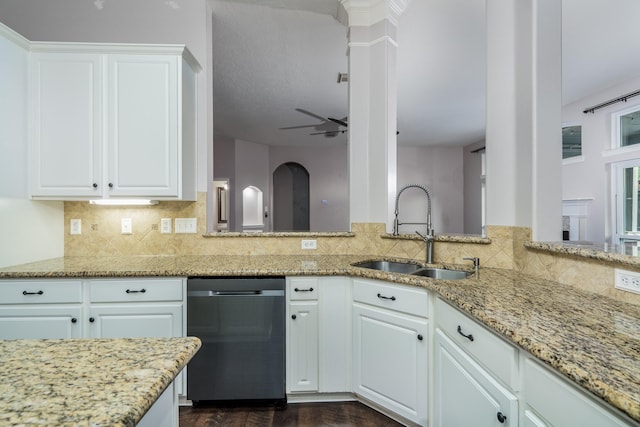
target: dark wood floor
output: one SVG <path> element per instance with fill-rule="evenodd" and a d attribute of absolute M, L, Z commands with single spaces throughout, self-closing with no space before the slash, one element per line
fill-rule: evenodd
<path fill-rule="evenodd" d="M 228 406 L 180 407 L 180 415 L 179 419 L 181 427 L 251 427 L 255 426 L 264 427 L 270 426 L 277 427 L 283 426 L 312 427 L 326 426 L 337 427 L 398 427 L 402 425 L 382 414 L 358 402 L 334 402 L 330 403 L 289 403 L 285 409 L 277 409 L 272 405 L 248 406 Z"/>

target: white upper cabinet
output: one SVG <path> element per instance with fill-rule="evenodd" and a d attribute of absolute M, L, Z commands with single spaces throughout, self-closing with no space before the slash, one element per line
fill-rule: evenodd
<path fill-rule="evenodd" d="M 39 52 L 31 55 L 31 148 L 32 196 L 46 196 L 95 197 L 99 196 L 102 177 L 102 80 L 101 56 L 97 55 L 66 53 L 53 53 Z"/>
<path fill-rule="evenodd" d="M 156 46 L 84 44 L 44 44 L 32 44 L 30 89 L 31 133 L 31 196 L 40 199 L 76 199 L 130 197 L 148 197 L 163 200 L 196 200 L 196 151 L 196 73 L 199 67 L 185 48 L 178 46 Z"/>

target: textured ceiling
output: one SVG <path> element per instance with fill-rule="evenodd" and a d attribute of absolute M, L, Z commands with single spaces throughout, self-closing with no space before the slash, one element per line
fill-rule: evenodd
<path fill-rule="evenodd" d="M 344 128 L 304 113 L 300 109 L 321 117 L 343 119 L 347 112 L 347 83 L 336 84 L 338 72 L 347 72 L 347 29 L 335 19 L 338 8 L 338 0 L 214 0 L 213 35 L 215 133 L 235 138 L 272 145 L 321 145 L 346 143 L 346 133 L 330 138 L 310 133 Z M 400 18 L 397 31 L 398 123 L 400 145 L 466 145 L 483 139 L 485 114 L 485 69 L 484 16 L 485 0 L 413 0 Z M 640 74 L 640 27 L 634 21 L 640 14 L 640 0 L 563 0 L 563 100 L 567 103 Z M 279 129 L 298 125 L 316 125 L 297 129 Z"/>

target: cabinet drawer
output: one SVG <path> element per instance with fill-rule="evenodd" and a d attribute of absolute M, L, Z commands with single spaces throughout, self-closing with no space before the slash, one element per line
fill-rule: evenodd
<path fill-rule="evenodd" d="M 301 278 L 292 278 L 288 279 L 288 296 L 290 301 L 303 300 L 318 300 L 318 286 L 319 282 L 317 277 L 303 277 Z"/>
<path fill-rule="evenodd" d="M 436 311 L 435 320 L 438 327 L 448 336 L 481 364 L 512 389 L 516 389 L 517 379 L 517 367 L 518 353 L 516 348 L 495 335 L 477 322 L 438 298 L 435 305 Z"/>
<path fill-rule="evenodd" d="M 410 314 L 422 317 L 428 317 L 428 295 L 427 291 L 421 288 L 390 284 L 382 282 L 357 279 L 353 281 L 353 295 L 354 301 Z"/>
<path fill-rule="evenodd" d="M 183 301 L 183 279 L 145 279 L 117 280 L 113 280 L 94 280 L 90 281 L 90 300 L 92 303 L 99 302 L 143 302 L 166 301 Z"/>
<path fill-rule="evenodd" d="M 80 280 L 12 280 L 10 281 L 0 281 L 0 304 L 36 304 L 59 303 L 82 303 L 82 288 Z"/>
<path fill-rule="evenodd" d="M 527 358 L 524 363 L 523 372 L 523 393 L 526 403 L 554 426 L 616 427 L 620 427 L 629 425 L 616 417 L 593 399 L 581 391 L 577 390 L 566 381 L 531 359 Z"/>

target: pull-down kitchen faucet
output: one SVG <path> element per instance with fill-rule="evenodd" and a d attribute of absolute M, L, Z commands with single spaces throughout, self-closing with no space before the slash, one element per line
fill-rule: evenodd
<path fill-rule="evenodd" d="M 419 224 L 427 224 L 427 229 L 425 235 L 423 235 L 417 231 L 415 232 L 426 242 L 426 261 L 429 265 L 433 263 L 433 245 L 435 236 L 431 221 L 431 201 L 430 194 L 426 187 L 418 184 L 411 184 L 402 188 L 397 194 L 395 202 L 395 216 L 393 228 L 393 236 L 399 236 L 399 226 L 405 224 L 410 224 L 414 225 Z M 408 188 L 418 188 L 424 191 L 427 197 L 428 204 L 427 217 L 427 223 L 401 223 L 398 218 L 399 214 L 399 210 L 398 208 L 400 195 Z"/>

